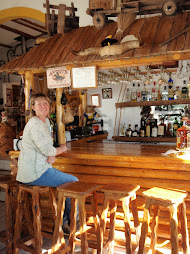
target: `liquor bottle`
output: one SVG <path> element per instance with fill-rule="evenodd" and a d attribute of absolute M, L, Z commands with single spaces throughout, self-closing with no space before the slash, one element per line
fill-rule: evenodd
<path fill-rule="evenodd" d="M 151 135 L 153 137 L 157 137 L 158 132 L 158 128 L 156 124 L 156 122 L 152 122 L 152 126 Z"/>
<path fill-rule="evenodd" d="M 149 118 L 146 124 L 146 137 L 150 137 L 151 135 L 151 123 Z"/>
<path fill-rule="evenodd" d="M 139 136 L 138 128 L 138 124 L 135 124 L 135 129 L 132 133 L 132 136 L 137 137 Z"/>
<path fill-rule="evenodd" d="M 137 100 L 137 95 L 135 85 L 135 83 L 133 83 L 133 87 L 131 93 L 131 100 L 132 102 L 136 102 Z"/>
<path fill-rule="evenodd" d="M 152 101 L 152 90 L 150 86 L 147 90 L 147 101 Z"/>
<path fill-rule="evenodd" d="M 164 86 L 164 89 L 162 93 L 162 100 L 168 100 L 168 95 L 167 86 Z"/>
<path fill-rule="evenodd" d="M 163 137 L 165 135 L 166 131 L 166 125 L 164 123 L 164 118 L 161 118 L 161 122 L 158 126 L 158 136 Z"/>
<path fill-rule="evenodd" d="M 141 100 L 143 101 L 147 101 L 147 95 L 146 84 L 144 84 L 141 94 Z"/>
<path fill-rule="evenodd" d="M 168 99 L 171 100 L 174 98 L 173 89 L 173 80 L 171 79 L 171 75 L 170 73 L 170 77 L 168 81 Z"/>
<path fill-rule="evenodd" d="M 132 136 L 132 132 L 131 125 L 130 123 L 129 126 L 127 130 L 126 131 L 126 135 L 127 137 L 131 137 Z"/>
<path fill-rule="evenodd" d="M 123 124 L 120 129 L 120 134 L 118 135 L 122 136 L 125 136 L 126 130 L 125 124 Z"/>
<path fill-rule="evenodd" d="M 141 92 L 140 83 L 138 83 L 137 92 L 137 102 L 140 102 L 141 100 Z"/>
<path fill-rule="evenodd" d="M 126 102 L 130 102 L 131 100 L 131 96 L 130 89 L 128 87 L 127 90 L 125 97 L 126 97 Z"/>
<path fill-rule="evenodd" d="M 157 95 L 156 82 L 154 82 L 152 89 L 152 101 L 156 101 L 157 99 Z"/>
<path fill-rule="evenodd" d="M 145 118 L 146 117 L 142 116 L 141 121 L 141 125 L 139 133 L 140 138 L 141 137 L 145 137 L 146 125 Z"/>
<path fill-rule="evenodd" d="M 177 148 L 176 148 L 177 150 L 186 149 L 188 148 L 189 150 L 190 144 L 190 129 L 188 125 L 187 124 L 188 119 L 187 117 L 183 117 L 183 126 L 179 128 L 178 127 L 177 134 Z"/>
<path fill-rule="evenodd" d="M 183 83 L 182 91 L 182 95 L 181 98 L 183 99 L 187 99 L 188 91 L 186 84 L 186 80 L 184 80 Z"/>
<path fill-rule="evenodd" d="M 176 90 L 174 92 L 174 99 L 181 99 L 181 90 L 179 90 L 179 86 L 176 86 Z"/>
<path fill-rule="evenodd" d="M 179 129 L 179 124 L 176 116 L 175 119 L 173 126 L 173 136 L 176 137 L 177 131 L 178 127 Z"/>
<path fill-rule="evenodd" d="M 161 84 L 159 84 L 157 92 L 157 99 L 159 102 L 162 98 L 161 93 Z"/>

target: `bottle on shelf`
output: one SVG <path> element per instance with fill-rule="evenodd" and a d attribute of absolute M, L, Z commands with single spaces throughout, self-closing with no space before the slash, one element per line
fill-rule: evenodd
<path fill-rule="evenodd" d="M 141 100 L 143 101 L 147 101 L 147 92 L 146 85 L 144 82 L 143 88 L 141 94 Z"/>
<path fill-rule="evenodd" d="M 125 136 L 126 132 L 126 129 L 125 124 L 123 124 L 120 129 L 119 137 L 120 136 Z"/>
<path fill-rule="evenodd" d="M 135 86 L 135 83 L 133 83 L 133 85 L 131 93 L 131 100 L 132 102 L 136 102 L 137 100 L 137 94 Z"/>
<path fill-rule="evenodd" d="M 176 90 L 174 92 L 174 99 L 181 99 L 181 89 L 180 91 L 179 86 L 176 86 Z"/>
<path fill-rule="evenodd" d="M 151 135 L 151 123 L 150 119 L 148 119 L 146 125 L 146 137 L 150 137 Z"/>
<path fill-rule="evenodd" d="M 157 99 L 158 101 L 162 100 L 162 95 L 161 88 L 161 84 L 158 85 L 157 95 Z"/>
<path fill-rule="evenodd" d="M 132 136 L 137 137 L 139 136 L 138 125 L 139 124 L 135 124 L 135 128 L 133 132 L 132 131 Z"/>
<path fill-rule="evenodd" d="M 127 137 L 131 137 L 132 136 L 132 132 L 131 125 L 130 123 L 129 126 L 127 130 L 126 131 L 126 135 Z"/>
<path fill-rule="evenodd" d="M 137 97 L 137 102 L 140 102 L 141 100 L 141 92 L 140 83 L 138 83 L 136 95 Z"/>
<path fill-rule="evenodd" d="M 158 127 L 156 123 L 157 122 L 152 122 L 151 135 L 151 137 L 157 137 L 158 131 Z"/>
<path fill-rule="evenodd" d="M 172 136 L 173 134 L 173 130 L 171 122 L 168 122 L 167 128 L 166 131 L 165 136 Z"/>
<path fill-rule="evenodd" d="M 170 77 L 168 81 L 168 99 L 170 100 L 174 99 L 173 86 L 173 80 L 171 79 L 171 75 L 170 73 Z"/>
<path fill-rule="evenodd" d="M 151 87 L 148 87 L 147 92 L 147 101 L 152 101 L 152 91 Z"/>
<path fill-rule="evenodd" d="M 130 102 L 131 100 L 131 93 L 129 88 L 127 88 L 126 95 L 125 94 L 126 100 L 126 102 Z"/>
<path fill-rule="evenodd" d="M 181 98 L 183 99 L 187 99 L 188 91 L 186 83 L 186 80 L 183 81 L 182 93 Z"/>
<path fill-rule="evenodd" d="M 176 137 L 178 128 L 179 128 L 179 124 L 176 116 L 175 119 L 175 120 L 173 124 L 173 136 Z"/>
<path fill-rule="evenodd" d="M 189 128 L 187 121 L 188 123 L 188 119 L 187 117 L 183 117 L 183 127 L 182 125 L 179 129 L 178 127 L 177 134 L 177 146 L 176 148 L 177 150 L 188 149 L 190 148 L 190 126 Z"/>
<path fill-rule="evenodd" d="M 168 100 L 168 92 L 167 87 L 165 84 L 164 89 L 162 93 L 162 100 Z"/>
<path fill-rule="evenodd" d="M 161 122 L 158 126 L 158 135 L 159 137 L 163 137 L 165 135 L 166 131 L 166 124 L 164 122 L 164 118 L 161 118 Z"/>
<path fill-rule="evenodd" d="M 139 132 L 139 136 L 141 137 L 145 137 L 146 125 L 145 117 L 143 116 L 142 115 L 141 122 L 141 126 Z"/>
<path fill-rule="evenodd" d="M 158 96 L 156 86 L 156 82 L 154 82 L 152 89 L 152 101 L 156 101 L 157 99 L 157 94 Z"/>

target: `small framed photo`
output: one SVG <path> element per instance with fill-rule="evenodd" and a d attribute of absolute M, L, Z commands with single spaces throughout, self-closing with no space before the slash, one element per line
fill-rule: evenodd
<path fill-rule="evenodd" d="M 102 90 L 102 98 L 104 99 L 108 99 L 112 98 L 112 88 L 105 88 L 103 89 Z"/>
<path fill-rule="evenodd" d="M 91 95 L 91 105 L 93 106 L 100 107 L 100 95 L 98 94 L 93 94 L 95 95 Z"/>
<path fill-rule="evenodd" d="M 12 107 L 12 89 L 8 88 L 6 90 L 6 106 L 8 107 Z"/>

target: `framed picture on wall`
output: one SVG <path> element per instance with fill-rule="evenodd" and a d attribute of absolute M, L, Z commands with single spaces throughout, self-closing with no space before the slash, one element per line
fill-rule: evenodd
<path fill-rule="evenodd" d="M 104 99 L 108 99 L 112 98 L 112 88 L 105 88 L 103 89 L 102 90 L 102 98 Z"/>
<path fill-rule="evenodd" d="M 96 88 L 97 86 L 97 67 L 95 66 L 89 66 L 85 67 L 80 67 L 72 68 L 72 87 L 75 89 L 81 89 Z"/>
<path fill-rule="evenodd" d="M 93 94 L 95 95 L 91 95 L 91 105 L 93 106 L 100 107 L 100 95 L 98 94 Z"/>

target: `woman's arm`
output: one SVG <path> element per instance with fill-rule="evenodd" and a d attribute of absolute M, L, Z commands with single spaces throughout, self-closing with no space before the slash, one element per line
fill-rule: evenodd
<path fill-rule="evenodd" d="M 56 148 L 56 156 L 62 153 L 67 151 L 67 147 L 65 143 L 64 145 L 59 146 L 61 147 Z"/>

